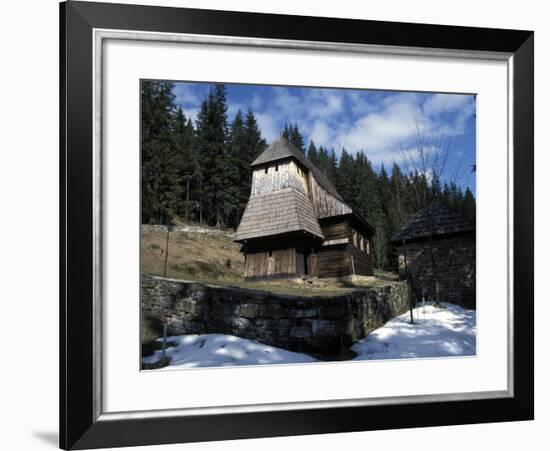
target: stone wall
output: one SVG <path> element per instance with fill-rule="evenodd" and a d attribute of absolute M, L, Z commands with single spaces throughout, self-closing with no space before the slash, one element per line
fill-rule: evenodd
<path fill-rule="evenodd" d="M 381 287 L 375 287 L 336 296 L 308 297 L 275 294 L 264 291 L 227 287 L 221 287 L 190 282 L 186 282 L 143 275 L 141 286 L 142 335 L 145 328 L 153 328 L 160 332 L 162 322 L 166 317 L 169 335 L 216 333 L 223 333 L 260 341 L 264 343 L 290 350 L 330 357 L 341 356 L 347 352 L 352 343 L 363 338 L 369 333 L 408 308 L 406 284 L 397 282 Z"/>
<path fill-rule="evenodd" d="M 194 225 L 181 224 L 170 227 L 171 232 L 192 233 L 212 235 L 221 235 L 226 237 L 229 239 L 233 239 L 234 234 L 226 230 L 206 226 Z M 142 224 L 141 227 L 142 232 L 148 233 L 149 232 L 161 232 L 166 233 L 169 228 L 165 225 L 160 225 Z"/>
<path fill-rule="evenodd" d="M 475 235 L 471 235 L 436 240 L 432 241 L 432 246 L 435 265 L 435 277 L 432 268 L 429 242 L 411 243 L 398 248 L 400 276 L 405 277 L 404 270 L 405 254 L 407 258 L 407 268 L 411 278 L 414 295 L 417 301 L 423 297 L 435 299 L 435 281 L 437 277 L 440 300 L 460 305 L 469 308 L 476 308 L 476 250 Z"/>

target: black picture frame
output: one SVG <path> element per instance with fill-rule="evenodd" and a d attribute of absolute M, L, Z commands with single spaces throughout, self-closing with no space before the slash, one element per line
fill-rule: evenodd
<path fill-rule="evenodd" d="M 295 16 L 70 1 L 60 5 L 60 143 L 60 446 L 64 449 L 78 449 L 344 432 L 489 422 L 529 420 L 534 418 L 534 196 L 533 181 L 534 159 L 534 36 L 532 31 L 524 31 Z M 97 419 L 94 410 L 94 344 L 93 301 L 94 279 L 93 239 L 94 233 L 93 188 L 93 28 L 283 39 L 306 41 L 364 44 L 418 48 L 500 52 L 513 55 L 513 201 L 513 395 L 507 398 L 462 400 L 443 402 L 416 402 L 413 397 L 405 404 L 261 412 L 250 412 L 178 417 L 152 415 L 131 419 L 107 420 Z"/>

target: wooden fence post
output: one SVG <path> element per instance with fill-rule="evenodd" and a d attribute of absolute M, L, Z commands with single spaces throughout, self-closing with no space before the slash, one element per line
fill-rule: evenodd
<path fill-rule="evenodd" d="M 164 361 L 166 352 L 167 331 L 168 318 L 166 318 L 164 319 L 163 330 L 163 335 L 162 348 L 161 361 Z"/>

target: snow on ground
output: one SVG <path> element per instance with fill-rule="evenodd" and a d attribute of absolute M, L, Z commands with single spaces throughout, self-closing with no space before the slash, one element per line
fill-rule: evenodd
<path fill-rule="evenodd" d="M 442 303 L 442 308 L 438 308 L 431 305 L 416 307 L 413 312 L 415 324 L 410 324 L 410 311 L 389 321 L 382 327 L 374 331 L 364 339 L 354 344 L 351 349 L 359 355 L 353 360 L 370 360 L 427 357 L 471 356 L 476 354 L 476 310 L 468 310 L 456 305 L 446 303 Z"/>
<path fill-rule="evenodd" d="M 168 341 L 176 346 L 166 348 L 166 356 L 171 358 L 170 365 L 164 369 L 177 367 L 181 368 L 226 366 L 285 363 L 305 363 L 317 360 L 307 355 L 292 352 L 234 336 L 221 334 L 206 334 L 204 335 L 188 335 L 168 337 Z M 142 364 L 156 363 L 161 357 L 161 351 L 155 351 L 154 355 L 142 359 Z"/>
<path fill-rule="evenodd" d="M 475 310 L 468 310 L 453 304 L 442 303 L 442 308 L 437 308 L 432 305 L 421 306 L 414 309 L 414 324 L 410 324 L 410 313 L 407 312 L 391 320 L 382 327 L 372 332 L 369 336 L 353 345 L 352 350 L 359 354 L 352 360 L 370 360 L 433 357 L 467 356 L 476 354 L 476 317 Z M 202 367 L 315 362 L 317 360 L 310 356 L 293 352 L 230 335 L 218 334 L 170 336 L 167 341 L 174 345 L 166 348 L 166 356 L 171 358 L 169 366 L 163 369 Z M 153 355 L 142 359 L 142 364 L 150 364 L 158 362 L 161 356 L 161 351 L 156 351 Z"/>

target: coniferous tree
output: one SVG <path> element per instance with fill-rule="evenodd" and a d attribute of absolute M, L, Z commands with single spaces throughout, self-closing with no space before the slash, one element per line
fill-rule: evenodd
<path fill-rule="evenodd" d="M 317 162 L 317 166 L 325 176 L 330 177 L 330 160 L 328 152 L 324 146 L 320 146 L 318 150 Z"/>
<path fill-rule="evenodd" d="M 247 203 L 250 192 L 252 181 L 252 171 L 249 165 L 266 149 L 267 144 L 261 133 L 257 120 L 251 109 L 249 109 L 246 117 L 245 126 L 245 145 L 241 152 L 240 160 L 242 163 L 243 170 L 241 174 L 242 186 L 241 195 L 240 216 L 242 216 Z"/>
<path fill-rule="evenodd" d="M 287 141 L 291 142 L 291 132 L 290 128 L 286 122 L 281 133 L 282 137 L 286 139 Z"/>
<path fill-rule="evenodd" d="M 300 132 L 296 123 L 295 123 L 291 133 L 291 142 L 300 150 L 304 153 L 305 153 L 305 147 L 304 140 Z"/>
<path fill-rule="evenodd" d="M 229 136 L 229 157 L 231 161 L 228 183 L 235 188 L 234 193 L 235 197 L 234 202 L 234 210 L 230 215 L 228 224 L 232 227 L 236 228 L 240 219 L 241 209 L 244 209 L 243 203 L 246 203 L 249 186 L 244 185 L 246 181 L 242 176 L 249 168 L 249 163 L 244 154 L 246 146 L 246 131 L 243 116 L 239 109 L 232 123 Z"/>
<path fill-rule="evenodd" d="M 146 223 L 167 223 L 176 214 L 178 202 L 180 198 L 181 182 L 179 173 L 174 163 L 175 159 L 175 151 L 173 127 L 174 99 L 172 92 L 173 84 L 168 82 L 158 81 L 143 81 L 141 87 L 142 113 L 141 117 L 142 155 L 142 221 Z"/>
<path fill-rule="evenodd" d="M 319 164 L 318 163 L 318 153 L 317 148 L 312 140 L 310 140 L 310 143 L 307 152 L 307 156 L 310 161 L 315 165 Z"/>
<path fill-rule="evenodd" d="M 174 163 L 181 181 L 181 188 L 182 198 L 177 210 L 179 215 L 187 220 L 189 220 L 195 209 L 198 184 L 200 176 L 200 167 L 194 143 L 194 128 L 191 119 L 187 119 L 180 108 L 178 106 L 174 119 L 174 127 L 173 131 L 174 135 L 175 157 Z"/>
<path fill-rule="evenodd" d="M 386 260 L 386 251 L 385 220 L 378 188 L 378 178 L 370 162 L 364 152 L 360 151 L 355 158 L 355 184 L 356 188 L 352 200 L 354 207 L 375 229 L 377 234 L 373 237 L 374 259 L 375 265 L 380 268 L 384 267 Z"/>
<path fill-rule="evenodd" d="M 337 180 L 337 189 L 344 199 L 349 199 L 352 197 L 353 189 L 353 172 L 354 161 L 352 156 L 343 147 L 342 151 L 339 164 L 339 180 Z"/>
<path fill-rule="evenodd" d="M 329 155 L 329 171 L 328 176 L 331 182 L 335 185 L 338 183 L 338 160 L 336 156 L 336 154 L 333 148 L 332 148 Z"/>
<path fill-rule="evenodd" d="M 286 123 L 285 124 L 282 132 L 282 136 L 305 154 L 306 152 L 305 146 L 304 144 L 304 140 L 298 128 L 298 124 L 290 125 Z"/>
<path fill-rule="evenodd" d="M 252 178 L 252 173 L 250 165 L 256 158 L 266 147 L 265 141 L 262 137 L 255 117 L 252 111 L 249 109 L 245 120 L 240 109 L 232 122 L 230 137 L 230 157 L 233 163 L 232 164 L 235 169 L 235 176 L 232 182 L 237 187 L 235 209 L 235 214 L 231 215 L 230 225 L 235 228 L 239 225 L 240 219 L 245 208 L 249 197 Z"/>
<path fill-rule="evenodd" d="M 381 269 L 391 269 L 396 256 L 394 255 L 392 247 L 389 242 L 394 234 L 392 227 L 392 201 L 390 180 L 383 164 L 382 163 L 377 181 L 379 201 L 381 210 L 381 215 L 380 224 L 383 234 L 376 239 L 383 241 L 384 247 L 381 251 L 383 254 L 380 265 Z"/>
<path fill-rule="evenodd" d="M 326 147 L 324 148 L 323 165 L 323 169 L 326 176 L 330 179 L 331 179 L 333 170 L 332 167 L 331 150 L 330 150 Z"/>
<path fill-rule="evenodd" d="M 446 181 L 443 186 L 442 192 L 441 195 L 441 199 L 444 204 L 449 206 L 451 203 L 451 196 L 449 184 Z"/>
<path fill-rule="evenodd" d="M 250 164 L 264 151 L 267 146 L 265 139 L 262 137 L 260 129 L 258 125 L 257 120 L 251 109 L 249 109 L 247 114 L 245 123 L 246 137 L 246 147 L 244 151 L 245 159 Z M 251 173 L 250 168 L 247 168 L 248 177 L 247 180 L 251 181 Z"/>
<path fill-rule="evenodd" d="M 465 216 L 470 218 L 475 219 L 476 215 L 476 204 L 475 199 L 471 190 L 467 187 L 464 193 L 463 200 L 463 205 L 462 212 Z"/>
<path fill-rule="evenodd" d="M 392 201 L 391 209 L 393 213 L 392 222 L 392 229 L 395 231 L 403 224 L 407 215 L 405 208 L 406 187 L 405 186 L 406 181 L 398 164 L 395 161 L 392 166 L 390 181 L 390 185 L 391 203 Z"/>
<path fill-rule="evenodd" d="M 202 105 L 198 115 L 196 127 L 196 143 L 201 155 L 202 176 L 201 181 L 202 188 L 201 201 L 203 214 L 209 224 L 221 227 L 227 224 L 228 218 L 235 206 L 236 198 L 233 188 L 228 182 L 233 172 L 232 161 L 229 157 L 227 137 L 228 133 L 226 93 L 224 85 L 216 85 L 209 93 Z"/>

